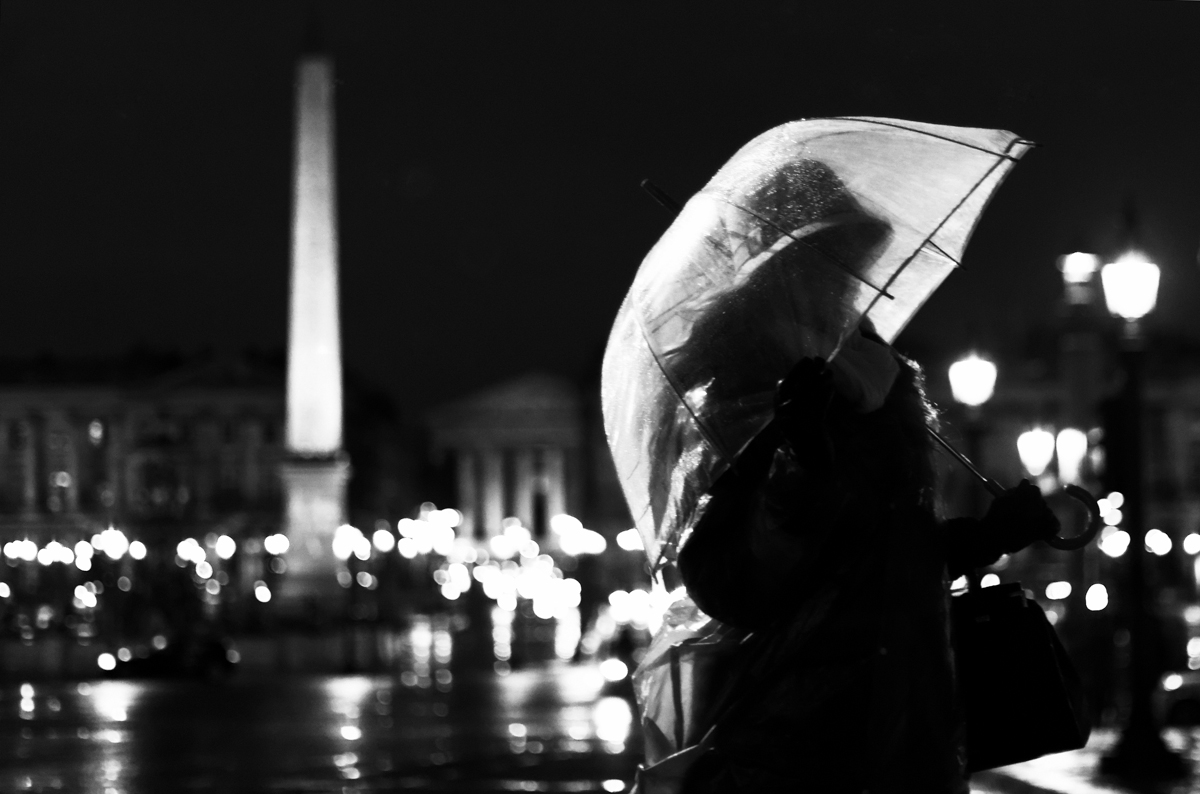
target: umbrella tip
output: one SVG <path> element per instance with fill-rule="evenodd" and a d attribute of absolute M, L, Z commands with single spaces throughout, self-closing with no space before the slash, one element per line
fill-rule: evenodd
<path fill-rule="evenodd" d="M 678 214 L 682 208 L 681 204 L 656 185 L 649 178 L 645 178 L 640 182 L 640 187 L 645 191 L 658 203 L 673 214 Z"/>

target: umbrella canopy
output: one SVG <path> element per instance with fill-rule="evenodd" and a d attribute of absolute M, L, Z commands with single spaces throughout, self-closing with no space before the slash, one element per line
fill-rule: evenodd
<path fill-rule="evenodd" d="M 891 342 L 945 277 L 957 267 L 980 212 L 1014 163 L 1032 145 L 1010 132 L 864 117 L 799 120 L 771 129 L 744 146 L 685 207 L 643 261 L 614 322 L 603 363 L 602 396 L 606 432 L 622 486 L 651 563 L 656 570 L 674 559 L 681 534 L 696 523 L 705 508 L 707 490 L 773 416 L 775 386 L 803 356 L 832 358 L 865 317 L 884 340 Z"/>

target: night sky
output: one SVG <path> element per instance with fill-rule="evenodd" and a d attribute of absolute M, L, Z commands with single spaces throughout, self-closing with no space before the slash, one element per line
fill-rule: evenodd
<path fill-rule="evenodd" d="M 596 368 L 615 311 L 642 257 L 670 220 L 637 186 L 647 176 L 682 200 L 698 189 L 740 145 L 769 127 L 806 116 L 873 115 L 1012 130 L 1041 144 L 1018 165 L 985 214 L 959 272 L 952 275 L 900 339 L 900 348 L 957 350 L 972 342 L 1001 347 L 1023 328 L 1052 321 L 1060 294 L 1056 256 L 1074 250 L 1117 251 L 1123 204 L 1136 202 L 1144 248 L 1164 270 L 1156 327 L 1200 336 L 1200 2 L 1017 0 L 977 2 L 485 2 L 347 2 L 318 5 L 337 72 L 343 343 L 347 366 L 390 391 L 409 416 L 488 384 L 537 369 L 578 377 Z M 140 343 L 184 350 L 282 347 L 286 334 L 293 70 L 309 11 L 301 2 L 5 2 L 0 13 L 0 354 L 113 355 Z"/>

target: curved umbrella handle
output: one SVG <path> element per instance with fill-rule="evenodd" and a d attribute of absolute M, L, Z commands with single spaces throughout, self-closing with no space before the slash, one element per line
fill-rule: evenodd
<path fill-rule="evenodd" d="M 1073 484 L 1069 484 L 1064 487 L 1064 491 L 1087 508 L 1089 515 L 1089 522 L 1084 531 L 1074 537 L 1066 538 L 1056 535 L 1046 538 L 1045 542 L 1054 548 L 1062 550 L 1076 550 L 1085 547 L 1096 535 L 1100 530 L 1103 524 L 1099 507 L 1097 501 L 1092 494 L 1082 487 Z"/>
<path fill-rule="evenodd" d="M 1098 533 L 1103 523 L 1097 501 L 1085 488 L 1069 483 L 1063 490 L 1070 496 L 1083 504 L 1089 512 L 1089 523 L 1083 532 L 1073 537 L 1067 538 L 1055 535 L 1045 539 L 1046 543 L 1054 548 L 1062 550 L 1077 550 L 1086 546 Z M 961 453 L 932 428 L 927 428 L 930 435 L 974 476 L 978 479 L 993 496 L 999 496 L 1005 489 L 1000 484 L 983 474 Z"/>

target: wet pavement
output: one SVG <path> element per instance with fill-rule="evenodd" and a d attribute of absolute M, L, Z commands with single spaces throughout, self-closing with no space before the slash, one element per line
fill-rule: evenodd
<path fill-rule="evenodd" d="M 270 792 L 274 794 L 337 792 L 626 792 L 641 756 L 641 741 L 628 692 L 605 682 L 597 664 L 550 661 L 500 675 L 489 670 L 417 665 L 396 675 L 315 676 L 244 674 L 218 681 L 105 679 L 80 682 L 17 681 L 0 685 L 0 792 L 80 792 L 84 794 L 160 794 L 180 792 Z M 1098 729 L 1086 748 L 978 774 L 972 778 L 972 794 L 1129 794 L 1187 794 L 1200 790 L 1200 776 L 1148 786 L 1099 776 L 1098 761 L 1117 737 L 1114 729 Z M 1200 730 L 1171 729 L 1164 733 L 1169 745 L 1200 771 Z"/>
<path fill-rule="evenodd" d="M 1168 728 L 1162 734 L 1165 744 L 1184 759 L 1192 774 L 1182 779 L 1155 781 L 1131 781 L 1101 774 L 1100 760 L 1116 743 L 1120 733 L 1115 729 L 1103 728 L 1094 730 L 1086 747 L 1075 751 L 1060 753 L 982 773 L 973 779 L 972 787 L 981 791 L 1017 794 L 1194 794 L 1200 789 L 1200 729 Z"/>
<path fill-rule="evenodd" d="M 57 791 L 93 794 L 161 794 L 165 792 L 485 792 L 516 791 L 591 792 L 627 790 L 640 756 L 640 742 L 630 701 L 609 693 L 596 665 L 553 662 L 499 676 L 487 671 L 454 674 L 444 667 L 427 676 L 238 676 L 218 682 L 106 680 L 55 683 L 15 682 L 0 687 L 0 792 Z"/>

